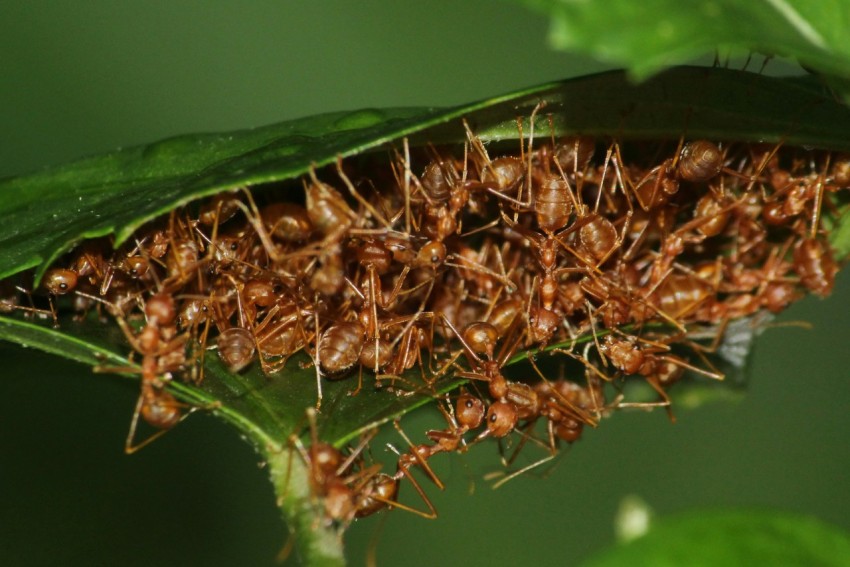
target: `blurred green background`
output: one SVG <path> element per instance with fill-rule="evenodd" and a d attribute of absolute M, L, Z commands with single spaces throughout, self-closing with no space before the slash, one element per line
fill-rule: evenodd
<path fill-rule="evenodd" d="M 545 19 L 507 4 L 482 1 L 255 3 L 185 2 L 99 2 L 3 3 L 0 13 L 0 176 L 12 175 L 94 153 L 183 133 L 252 127 L 320 112 L 367 107 L 445 105 L 466 102 L 543 82 L 604 69 L 599 63 L 548 51 Z M 528 474 L 493 492 L 480 477 L 499 468 L 496 447 L 484 445 L 466 456 L 443 459 L 438 471 L 449 486 L 443 494 L 428 486 L 441 517 L 433 522 L 400 512 L 356 523 L 347 538 L 351 565 L 362 564 L 374 538 L 380 565 L 489 564 L 567 565 L 613 541 L 613 517 L 623 495 L 639 494 L 661 515 L 702 505 L 775 507 L 812 514 L 850 530 L 847 435 L 850 430 L 850 351 L 843 349 L 850 323 L 850 281 L 842 275 L 830 301 L 807 300 L 789 310 L 781 320 L 810 320 L 816 329 L 772 328 L 757 341 L 747 397 L 741 402 L 678 411 L 679 422 L 672 426 L 663 413 L 619 413 L 564 454 L 548 479 Z M 265 473 L 251 449 L 231 430 L 209 416 L 196 415 L 139 455 L 124 457 L 122 445 L 137 394 L 137 384 L 4 343 L 0 347 L 0 561 L 4 565 L 272 565 L 286 538 Z M 408 430 L 420 428 L 418 416 L 404 420 Z"/>

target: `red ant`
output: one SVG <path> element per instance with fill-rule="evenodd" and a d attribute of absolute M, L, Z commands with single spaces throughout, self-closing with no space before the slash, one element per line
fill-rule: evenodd
<path fill-rule="evenodd" d="M 166 388 L 173 372 L 184 370 L 186 363 L 186 343 L 189 335 L 176 333 L 176 309 L 172 296 L 161 292 L 148 298 L 144 305 L 146 323 L 137 334 L 133 332 L 119 307 L 94 296 L 86 297 L 105 303 L 134 350 L 142 356 L 141 370 L 131 367 L 95 367 L 96 372 L 141 372 L 141 390 L 125 443 L 125 452 L 130 455 L 152 442 L 185 418 L 180 409 L 188 406 L 177 401 Z M 161 430 L 138 444 L 134 444 L 139 415 L 148 423 Z"/>

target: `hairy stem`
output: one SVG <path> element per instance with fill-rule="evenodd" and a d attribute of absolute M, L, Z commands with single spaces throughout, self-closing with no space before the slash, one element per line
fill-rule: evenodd
<path fill-rule="evenodd" d="M 302 564 L 312 567 L 339 567 L 345 565 L 343 550 L 342 534 L 321 522 L 322 514 L 317 514 L 315 498 L 311 494 L 306 467 L 295 452 L 279 445 L 265 445 L 263 451 L 270 477 L 276 496 L 276 502 L 295 542 L 295 550 Z"/>

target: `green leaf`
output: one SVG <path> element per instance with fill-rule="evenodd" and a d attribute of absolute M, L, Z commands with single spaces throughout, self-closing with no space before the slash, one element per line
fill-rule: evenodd
<path fill-rule="evenodd" d="M 810 84 L 791 79 L 770 78 L 729 69 L 675 68 L 645 83 L 633 86 L 622 72 L 605 73 L 542 86 L 454 108 L 369 110 L 316 116 L 253 130 L 177 137 L 150 145 L 125 149 L 0 182 L 0 278 L 37 266 L 37 281 L 51 262 L 82 239 L 114 234 L 118 245 L 142 224 L 192 200 L 226 190 L 295 178 L 307 172 L 312 164 L 319 166 L 333 162 L 337 157 L 378 150 L 389 142 L 412 135 L 413 143 L 459 141 L 465 136 L 458 118 L 466 116 L 473 130 L 486 140 L 508 140 L 517 138 L 516 116 L 528 117 L 537 103 L 545 100 L 557 134 L 578 133 L 626 138 L 676 139 L 683 134 L 720 140 L 763 141 L 850 150 L 850 110 Z"/>
<path fill-rule="evenodd" d="M 201 407 L 208 406 L 215 414 L 239 428 L 259 450 L 286 445 L 289 436 L 306 428 L 304 409 L 316 405 L 317 397 L 316 373 L 309 356 L 301 351 L 288 360 L 285 369 L 277 375 L 266 377 L 257 363 L 238 374 L 230 373 L 216 354 L 206 355 L 204 367 L 205 379 L 198 388 L 179 382 L 171 382 L 170 388 L 185 401 Z M 362 376 L 366 384 L 358 395 L 351 395 L 359 379 L 356 374 L 334 381 L 323 380 L 323 401 L 317 424 L 322 438 L 339 447 L 366 431 L 389 421 L 432 400 L 434 394 L 451 388 L 460 382 L 446 379 L 430 388 L 418 378 L 418 372 L 410 372 L 399 380 L 396 389 L 401 394 L 375 391 L 373 375 L 369 374 Z M 138 367 L 128 362 L 126 353 L 130 350 L 118 326 L 105 324 L 91 315 L 84 322 L 63 318 L 58 330 L 47 324 L 14 317 L 0 317 L 0 338 L 104 369 L 120 369 L 129 374 L 138 374 Z"/>
<path fill-rule="evenodd" d="M 663 519 L 652 525 L 647 535 L 605 551 L 582 563 L 582 567 L 597 567 L 627 565 L 657 567 L 687 565 L 694 567 L 722 565 L 726 567 L 761 565 L 806 566 L 850 566 L 850 537 L 839 529 L 810 517 L 775 512 L 755 511 L 700 511 Z"/>
<path fill-rule="evenodd" d="M 146 146 L 123 150 L 0 182 L 0 278 L 37 266 L 39 276 L 53 260 L 82 238 L 114 234 L 118 244 L 142 224 L 192 199 L 247 185 L 259 191 L 271 182 L 291 179 L 341 156 L 380 150 L 406 136 L 415 144 L 462 141 L 465 137 L 461 116 L 484 140 L 514 144 L 518 135 L 516 116 L 525 118 L 524 133 L 529 133 L 528 117 L 542 100 L 547 104 L 540 114 L 550 115 L 555 134 L 576 133 L 632 139 L 675 139 L 684 134 L 721 140 L 756 140 L 850 150 L 850 110 L 807 82 L 770 78 L 724 69 L 678 68 L 637 86 L 630 83 L 624 73 L 607 73 L 543 86 L 455 108 L 372 110 L 318 116 L 249 131 L 179 137 Z M 267 379 L 255 365 L 242 374 L 229 374 L 215 355 L 206 356 L 204 384 L 197 387 L 174 381 L 170 388 L 188 404 L 206 408 L 238 428 L 251 441 L 267 462 L 288 523 L 297 526 L 302 553 L 338 562 L 339 551 L 332 528 L 316 528 L 316 510 L 301 459 L 289 448 L 289 437 L 305 430 L 304 410 L 316 404 L 316 375 L 306 354 L 292 356 L 282 374 Z M 415 391 L 411 396 L 397 396 L 375 391 L 371 376 L 358 396 L 350 396 L 354 378 L 332 383 L 323 380 L 323 409 L 318 425 L 320 437 L 338 446 L 433 399 L 433 393 L 452 389 L 461 382 L 448 377 L 436 385 L 423 385 L 414 371 L 405 376 L 403 388 Z M 0 338 L 98 366 L 126 366 L 129 348 L 119 330 L 90 319 L 80 322 L 62 319 L 60 329 L 18 317 L 0 317 Z M 540 119 L 537 127 L 547 135 L 550 121 Z"/>
<path fill-rule="evenodd" d="M 684 62 L 706 54 L 722 53 L 745 54 L 752 51 L 791 58 L 826 75 L 850 78 L 850 46 L 845 38 L 850 25 L 850 3 L 846 0 L 771 0 L 751 1 L 729 0 L 701 0 L 686 2 L 671 0 L 651 0 L 640 2 L 621 0 L 598 2 L 567 0 L 519 0 L 524 4 L 551 15 L 550 41 L 555 48 L 590 54 L 602 60 L 626 66 L 635 77 L 644 78 L 666 66 Z"/>

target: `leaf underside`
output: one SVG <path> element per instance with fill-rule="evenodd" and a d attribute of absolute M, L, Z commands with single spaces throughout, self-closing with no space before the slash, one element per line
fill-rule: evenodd
<path fill-rule="evenodd" d="M 555 135 L 575 133 L 623 139 L 677 139 L 682 135 L 719 140 L 779 142 L 850 151 L 850 111 L 818 86 L 800 79 L 779 79 L 725 69 L 686 67 L 672 69 L 636 86 L 621 72 L 604 73 L 542 86 L 471 104 L 445 109 L 387 109 L 321 115 L 255 129 L 228 133 L 181 136 L 145 146 L 129 148 L 0 182 L 0 216 L 5 220 L 0 230 L 0 279 L 36 267 L 36 283 L 52 261 L 84 239 L 114 234 L 117 246 L 145 223 L 197 198 L 246 186 L 268 187 L 271 183 L 297 178 L 315 167 L 331 163 L 338 157 L 370 151 L 386 151 L 388 142 L 398 146 L 406 135 L 413 144 L 461 142 L 466 134 L 458 119 L 465 116 L 472 130 L 483 139 L 493 141 L 517 139 L 516 117 L 525 118 L 524 136 L 528 134 L 528 118 L 539 101 L 548 103 L 541 116 L 551 115 Z M 549 120 L 538 120 L 537 129 L 549 135 Z"/>
<path fill-rule="evenodd" d="M 292 356 L 280 374 L 266 377 L 256 363 L 240 374 L 230 373 L 213 351 L 205 357 L 203 382 L 198 388 L 174 381 L 172 387 L 183 400 L 201 407 L 216 405 L 214 412 L 241 429 L 261 449 L 266 445 L 285 445 L 290 434 L 306 428 L 304 409 L 315 405 L 317 400 L 316 373 L 308 355 L 302 352 Z M 355 372 L 337 381 L 323 380 L 323 400 L 318 426 L 324 440 L 339 446 L 356 437 L 362 432 L 384 423 L 432 400 L 434 394 L 452 389 L 459 381 L 446 378 L 430 387 L 423 382 L 418 371 L 409 373 L 396 382 L 395 390 L 399 393 L 375 392 L 375 377 L 368 373 L 364 374 L 364 387 L 358 395 L 350 395 L 357 385 L 358 377 Z M 138 374 L 138 367 L 128 362 L 126 339 L 114 325 L 105 325 L 92 313 L 85 321 L 63 320 L 59 329 L 53 329 L 50 323 L 33 321 L 15 317 L 0 317 L 0 339 L 5 339 L 104 369 L 125 369 L 129 375 Z"/>
<path fill-rule="evenodd" d="M 574 133 L 622 139 L 676 139 L 682 135 L 720 140 L 750 140 L 850 150 L 850 111 L 808 80 L 770 78 L 729 69 L 678 67 L 639 85 L 631 84 L 622 72 L 606 73 L 556 83 L 455 108 L 370 110 L 323 115 L 247 131 L 179 137 L 141 147 L 131 148 L 0 182 L 0 214 L 7 220 L 0 228 L 0 277 L 38 265 L 41 274 L 50 262 L 81 238 L 114 233 L 117 244 L 148 220 L 199 197 L 247 185 L 261 191 L 272 183 L 298 177 L 316 166 L 333 162 L 339 156 L 381 150 L 407 136 L 412 144 L 461 142 L 466 134 L 458 118 L 464 117 L 475 134 L 493 142 L 514 140 L 518 135 L 516 117 L 524 117 L 523 135 L 529 135 L 529 116 L 539 102 L 546 102 L 535 125 L 539 137 Z M 187 401 L 201 405 L 222 404 L 215 412 L 243 429 L 255 443 L 281 443 L 304 426 L 304 408 L 315 405 L 317 394 L 315 370 L 306 354 L 293 355 L 279 376 L 265 377 L 256 363 L 237 376 L 228 372 L 213 352 L 205 357 L 205 380 L 200 389 L 175 382 L 173 388 Z M 332 383 L 323 379 L 324 401 L 319 427 L 323 439 L 339 445 L 374 427 L 428 402 L 436 392 L 450 390 L 462 382 L 446 377 L 436 384 L 423 384 L 419 370 L 409 372 L 397 386 L 398 396 L 376 390 L 370 374 L 359 396 L 350 395 L 358 379 L 357 374 Z M 0 337 L 93 365 L 127 367 L 128 346 L 118 330 L 99 323 L 92 315 L 86 322 L 63 320 L 60 329 L 14 317 L 0 317 Z M 850 249 L 840 222 L 833 232 L 841 257 Z"/>

